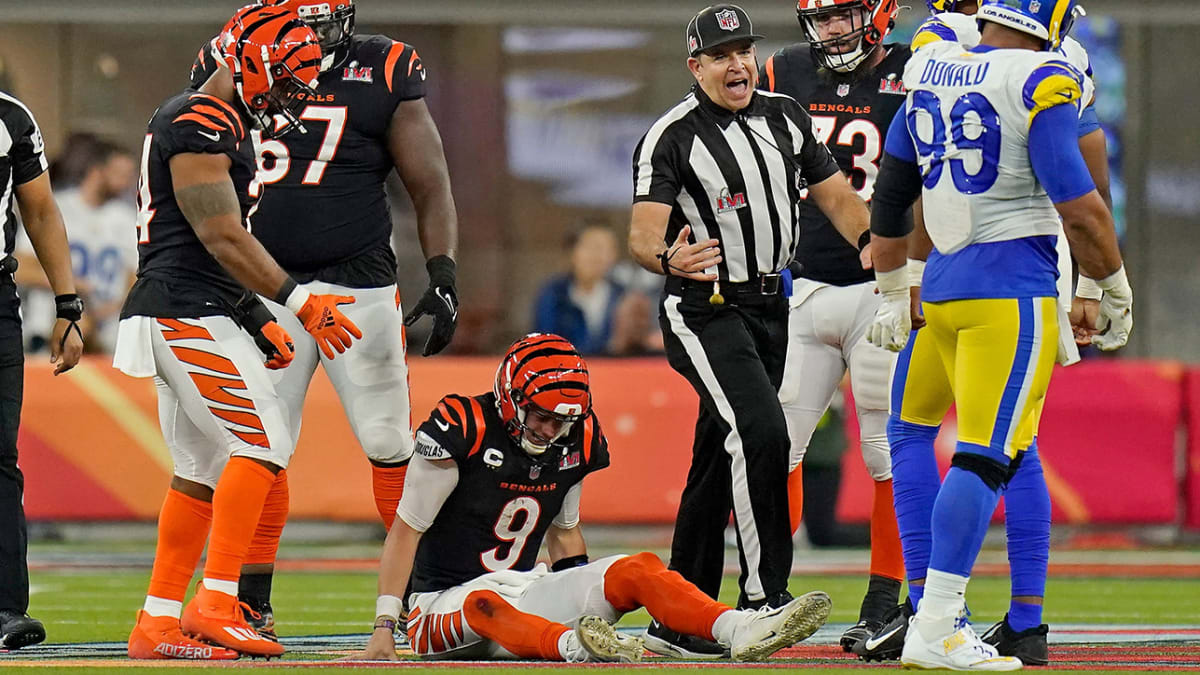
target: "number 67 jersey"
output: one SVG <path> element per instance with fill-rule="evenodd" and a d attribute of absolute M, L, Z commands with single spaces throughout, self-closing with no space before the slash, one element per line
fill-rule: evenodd
<path fill-rule="evenodd" d="M 939 254 L 950 255 L 971 244 L 1007 241 L 1019 238 L 1059 234 L 1059 219 L 1051 200 L 1035 176 L 1030 155 L 1045 150 L 1029 146 L 1029 131 L 1034 118 L 1043 111 L 1063 103 L 1078 107 L 1082 103 L 1084 75 L 1055 52 L 977 47 L 967 51 L 958 43 L 944 42 L 919 48 L 907 65 L 903 79 L 909 90 L 906 119 L 923 178 L 925 223 Z"/>

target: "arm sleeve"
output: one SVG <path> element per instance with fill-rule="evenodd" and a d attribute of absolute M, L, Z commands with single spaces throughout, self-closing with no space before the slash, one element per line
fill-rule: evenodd
<path fill-rule="evenodd" d="M 901 105 L 890 124 L 885 141 L 885 151 L 895 157 L 905 161 L 915 163 L 917 159 L 916 149 L 907 126 L 907 105 Z"/>
<path fill-rule="evenodd" d="M 1032 167 L 1036 176 L 1055 204 L 1076 199 L 1094 190 L 1095 186 L 1079 148 L 1077 131 L 1079 123 L 1075 106 L 1063 104 L 1042 110 L 1034 119 L 1030 128 L 1028 145 Z"/>
<path fill-rule="evenodd" d="M 425 532 L 431 527 L 443 504 L 456 487 L 459 475 L 457 464 L 450 462 L 437 464 L 415 455 L 409 465 L 405 481 L 405 488 L 397 509 L 397 516 L 418 532 Z"/>
<path fill-rule="evenodd" d="M 562 529 L 570 529 L 576 527 L 580 521 L 580 500 L 582 489 L 582 482 L 578 482 L 567 491 L 561 509 L 553 521 L 553 525 Z"/>
<path fill-rule="evenodd" d="M 682 188 L 677 149 L 667 130 L 660 131 L 653 126 L 636 148 L 633 157 L 634 203 L 646 201 L 673 205 Z"/>
<path fill-rule="evenodd" d="M 870 229 L 873 235 L 894 238 L 906 236 L 914 227 L 910 208 L 922 192 L 922 179 L 918 165 L 914 162 L 897 157 L 889 152 L 885 152 L 873 194 L 871 208 L 871 222 Z"/>
<path fill-rule="evenodd" d="M 1077 137 L 1082 138 L 1095 131 L 1101 127 L 1097 112 L 1094 105 L 1087 107 L 1079 117 L 1078 126 Z"/>

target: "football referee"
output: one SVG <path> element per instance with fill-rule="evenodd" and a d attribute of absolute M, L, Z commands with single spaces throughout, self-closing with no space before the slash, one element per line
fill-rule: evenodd
<path fill-rule="evenodd" d="M 788 432 L 777 396 L 786 351 L 788 311 L 781 272 L 792 262 L 798 236 L 797 203 L 804 188 L 847 240 L 855 244 L 869 226 L 869 211 L 847 182 L 827 148 L 813 137 L 813 121 L 798 102 L 787 96 L 757 90 L 756 39 L 750 19 L 740 7 L 723 3 L 702 10 L 687 26 L 687 65 L 697 82 L 686 97 L 655 122 L 634 151 L 634 194 L 630 240 L 631 253 L 642 267 L 668 276 L 659 309 L 669 364 L 689 381 L 700 397 L 691 464 L 676 520 L 670 566 L 715 599 L 722 579 L 725 528 L 732 508 L 743 567 L 739 607 L 781 606 L 791 599 L 786 587 L 793 557 L 787 498 Z M 648 630 L 648 648 L 678 657 L 719 658 L 720 647 L 652 625 Z"/>
<path fill-rule="evenodd" d="M 13 252 L 17 225 L 11 196 L 15 195 L 23 226 L 56 295 L 57 317 L 51 336 L 51 363 L 55 364 L 55 376 L 77 365 L 84 345 L 78 324 L 84 306 L 75 292 L 71 258 L 65 228 L 51 190 L 41 132 L 28 108 L 12 96 L 0 92 L 0 182 L 4 185 L 0 216 L 3 220 L 3 256 L 0 260 L 0 649 L 16 649 L 45 640 L 44 625 L 26 614 L 29 601 L 29 586 L 26 556 L 26 525 L 23 507 L 23 476 L 18 466 L 17 436 L 22 402 L 24 360 L 19 301 L 13 277 L 17 267 Z"/>

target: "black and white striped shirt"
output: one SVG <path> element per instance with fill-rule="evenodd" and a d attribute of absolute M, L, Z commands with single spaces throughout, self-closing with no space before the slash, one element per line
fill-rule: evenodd
<path fill-rule="evenodd" d="M 3 255 L 10 255 L 14 248 L 17 222 L 13 208 L 15 187 L 39 177 L 47 168 L 42 135 L 33 115 L 25 105 L 10 95 L 0 92 L 0 181 L 3 185 L 3 195 L 0 199 L 0 211 L 3 215 Z"/>
<path fill-rule="evenodd" d="M 687 97 L 655 122 L 634 151 L 634 202 L 650 201 L 673 206 L 664 241 L 669 246 L 686 224 L 692 227 L 691 240 L 718 239 L 723 261 L 717 266 L 720 280 L 742 283 L 783 269 L 792 261 L 799 232 L 797 202 L 804 185 L 819 183 L 840 171 L 828 149 L 814 137 L 811 117 L 792 97 L 758 90 L 747 107 L 735 113 L 713 103 L 697 86 Z"/>

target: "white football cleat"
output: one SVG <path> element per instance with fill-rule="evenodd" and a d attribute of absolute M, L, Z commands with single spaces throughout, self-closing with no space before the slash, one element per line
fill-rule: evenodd
<path fill-rule="evenodd" d="M 901 657 L 901 665 L 907 669 L 945 669 L 957 671 L 1014 671 L 1022 668 L 1022 662 L 1014 657 L 999 656 L 995 647 L 982 641 L 967 621 L 965 612 L 956 617 L 947 617 L 939 620 L 922 622 L 919 617 L 914 617 L 908 628 Z M 922 631 L 935 633 L 937 637 L 929 640 Z"/>
<path fill-rule="evenodd" d="M 832 607 L 831 599 L 825 592 L 815 591 L 796 598 L 782 607 L 771 609 L 765 608 L 746 612 L 746 621 L 735 628 L 730 646 L 731 659 L 735 661 L 759 661 L 812 635 L 826 622 Z"/>
<path fill-rule="evenodd" d="M 580 645 L 590 657 L 589 661 L 636 663 L 642 660 L 645 650 L 644 640 L 640 637 L 628 636 L 618 632 L 604 619 L 594 616 L 584 616 L 579 621 L 574 633 Z"/>

